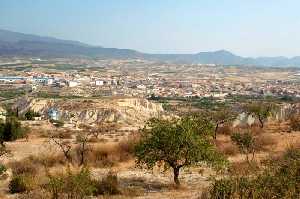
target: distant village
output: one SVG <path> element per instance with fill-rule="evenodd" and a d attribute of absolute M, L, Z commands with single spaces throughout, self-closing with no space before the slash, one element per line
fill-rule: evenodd
<path fill-rule="evenodd" d="M 89 60 L 81 59 L 79 60 L 59 60 L 51 61 L 42 61 L 20 60 L 10 68 L 4 66 L 12 65 L 16 60 L 6 63 L 1 63 L 0 68 L 0 84 L 5 87 L 7 85 L 19 87 L 25 86 L 30 93 L 44 92 L 49 93 L 55 92 L 59 95 L 68 96 L 83 96 L 87 97 L 100 96 L 106 96 L 147 97 L 151 96 L 162 97 L 182 97 L 186 98 L 195 97 L 213 97 L 221 99 L 229 95 L 252 95 L 287 96 L 300 97 L 300 78 L 299 71 L 293 69 L 289 70 L 285 69 L 285 75 L 278 69 L 271 68 L 269 69 L 255 68 L 251 69 L 232 66 L 203 65 L 199 64 L 195 65 L 189 65 L 171 64 L 151 62 L 142 60 L 112 60 L 108 61 L 100 60 Z M 63 64 L 68 66 L 66 70 L 62 70 L 58 67 Z M 279 74 L 281 74 L 282 78 L 273 78 Z"/>

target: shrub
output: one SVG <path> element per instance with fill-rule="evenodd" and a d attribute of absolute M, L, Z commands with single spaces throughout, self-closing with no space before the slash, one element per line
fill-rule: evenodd
<path fill-rule="evenodd" d="M 112 173 L 113 172 L 109 172 L 101 181 L 95 182 L 95 195 L 113 195 L 120 194 L 121 192 L 119 186 L 118 179 L 117 175 Z"/>
<path fill-rule="evenodd" d="M 127 138 L 120 141 L 118 145 L 118 149 L 120 153 L 120 155 L 123 161 L 126 160 L 127 160 L 134 155 L 136 145 L 137 145 L 139 141 L 139 137 L 136 135 L 132 135 Z"/>
<path fill-rule="evenodd" d="M 68 170 L 67 174 L 62 174 L 53 176 L 49 175 L 49 181 L 47 185 L 46 184 L 46 188 L 51 194 L 53 199 L 54 198 L 60 198 L 60 196 L 66 196 L 66 198 L 71 199 L 81 199 L 87 196 L 91 196 L 95 191 L 94 182 L 91 178 L 90 172 L 88 168 L 84 168 L 77 172 L 73 172 L 70 170 Z"/>
<path fill-rule="evenodd" d="M 9 183 L 9 192 L 12 193 L 20 193 L 28 191 L 33 190 L 35 185 L 35 181 L 33 177 L 28 175 L 13 175 L 13 176 L 10 182 Z"/>
<path fill-rule="evenodd" d="M 284 155 L 276 159 L 271 159 L 265 163 L 265 170 L 261 172 L 255 173 L 251 173 L 250 175 L 243 177 L 229 177 L 224 179 L 216 180 L 214 182 L 210 188 L 209 194 L 209 198 L 245 198 L 268 199 L 279 199 L 284 198 L 289 199 L 300 198 L 300 193 L 299 189 L 300 181 L 299 175 L 300 167 L 300 149 L 288 149 L 284 154 Z"/>
<path fill-rule="evenodd" d="M 17 199 L 30 199 L 28 198 L 33 199 L 48 199 L 52 197 L 50 195 L 46 190 L 42 189 L 38 189 L 36 190 L 28 191 L 19 195 L 18 195 Z"/>
<path fill-rule="evenodd" d="M 26 120 L 34 120 L 34 117 L 40 117 L 40 114 L 36 112 L 32 111 L 34 110 L 30 110 L 26 112 L 25 115 Z"/>
<path fill-rule="evenodd" d="M 7 168 L 2 164 L 0 164 L 0 175 L 3 175 L 7 170 Z"/>
<path fill-rule="evenodd" d="M 233 191 L 234 182 L 232 180 L 228 179 L 222 179 L 218 180 L 215 180 L 209 191 L 209 194 L 214 197 L 211 198 L 219 199 L 224 198 L 224 199 L 231 198 L 232 194 L 233 196 L 234 190 Z"/>
<path fill-rule="evenodd" d="M 28 159 L 22 159 L 24 160 L 12 162 L 11 161 L 10 166 L 12 170 L 13 175 L 29 175 L 36 176 L 38 173 L 38 169 L 39 171 L 38 165 L 34 164 L 33 162 Z"/>
<path fill-rule="evenodd" d="M 120 159 L 118 158 L 114 148 L 107 146 L 109 147 L 98 147 L 91 150 L 90 151 L 87 158 L 89 163 L 97 167 L 110 167 L 116 164 L 116 163 Z"/>
<path fill-rule="evenodd" d="M 0 123 L 0 141 L 2 145 L 6 141 L 13 141 L 20 138 L 24 138 L 25 137 L 27 133 L 27 129 L 22 127 L 21 124 L 16 117 L 8 117 L 5 122 L 6 123 Z"/>
<path fill-rule="evenodd" d="M 252 153 L 252 159 L 254 158 L 255 146 L 255 140 L 253 136 L 248 132 L 244 132 L 246 133 L 233 133 L 235 134 L 231 135 L 231 139 L 239 148 L 241 153 L 245 154 L 246 156 L 247 161 L 249 161 L 249 154 Z"/>

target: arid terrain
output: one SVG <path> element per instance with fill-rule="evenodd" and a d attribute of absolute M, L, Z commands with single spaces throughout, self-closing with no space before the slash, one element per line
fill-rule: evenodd
<path fill-rule="evenodd" d="M 48 172 L 55 173 L 63 172 L 68 168 L 75 171 L 80 169 L 78 150 L 81 142 L 78 136 L 86 134 L 86 164 L 90 170 L 92 178 L 101 179 L 112 173 L 117 177 L 120 194 L 99 196 L 101 198 L 200 198 L 202 193 L 209 187 L 213 177 L 217 178 L 224 175 L 206 166 L 194 166 L 182 169 L 180 177 L 181 185 L 178 189 L 173 183 L 173 174 L 168 170 L 164 171 L 162 167 L 155 167 L 152 171 L 136 166 L 132 148 L 139 138 L 138 132 L 148 118 L 157 116 L 164 112 L 159 104 L 136 99 L 119 100 L 98 102 L 94 100 L 86 102 L 81 102 L 74 100 L 64 101 L 34 100 L 20 101 L 16 103 L 20 111 L 31 109 L 38 112 L 45 112 L 51 107 L 56 107 L 64 111 L 65 123 L 63 127 L 57 127 L 48 120 L 34 121 L 22 121 L 22 126 L 30 128 L 26 138 L 19 139 L 5 144 L 9 153 L 1 157 L 2 164 L 7 165 L 8 170 L 3 174 L 0 186 L 1 198 L 40 198 L 43 193 L 35 193 L 35 184 L 31 189 L 32 191 L 19 194 L 9 194 L 9 183 L 12 176 L 12 169 L 19 169 L 24 172 L 34 172 L 35 182 L 42 183 Z M 262 129 L 256 122 L 250 126 L 220 126 L 217 138 L 214 142 L 218 150 L 226 156 L 230 163 L 230 173 L 246 173 L 250 171 L 245 159 L 246 155 L 240 153 L 239 149 L 231 140 L 230 135 L 234 132 L 241 131 L 246 128 L 255 136 L 257 147 L 252 161 L 259 166 L 262 161 L 268 158 L 279 155 L 291 147 L 300 148 L 300 132 L 292 130 L 288 121 L 278 121 L 273 118 L 268 121 Z M 119 118 L 108 114 L 99 121 L 99 110 L 113 110 L 114 108 L 118 110 Z M 64 146 L 69 146 L 72 160 L 69 164 L 62 149 Z M 71 113 L 74 113 L 73 120 L 66 120 Z M 113 120 L 103 118 L 115 118 Z M 95 113 L 98 117 L 93 117 Z"/>

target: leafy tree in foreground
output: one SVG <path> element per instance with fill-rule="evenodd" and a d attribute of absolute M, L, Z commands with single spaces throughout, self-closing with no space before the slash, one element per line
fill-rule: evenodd
<path fill-rule="evenodd" d="M 149 120 L 146 126 L 142 130 L 141 141 L 136 145 L 135 152 L 138 165 L 145 165 L 150 169 L 159 163 L 164 163 L 165 169 L 170 167 L 173 169 L 174 177 L 174 181 L 176 185 L 180 185 L 179 178 L 179 172 L 182 167 L 186 167 L 200 163 L 207 163 L 216 166 L 221 166 L 225 164 L 226 160 L 216 150 L 209 140 L 210 133 L 201 129 L 207 129 L 201 127 L 208 125 L 200 122 L 203 121 L 195 117 L 183 117 L 185 118 L 168 120 L 160 119 L 153 119 Z"/>
<path fill-rule="evenodd" d="M 245 106 L 244 108 L 245 110 L 248 115 L 251 115 L 259 120 L 260 126 L 262 128 L 264 127 L 264 123 L 267 118 L 271 115 L 272 111 L 276 109 L 277 108 L 274 104 L 268 103 L 263 103 L 255 102 L 257 103 L 252 103 Z"/>

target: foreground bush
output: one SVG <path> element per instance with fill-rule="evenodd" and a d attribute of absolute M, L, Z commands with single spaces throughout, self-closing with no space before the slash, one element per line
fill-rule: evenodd
<path fill-rule="evenodd" d="M 118 180 L 115 174 L 110 173 L 101 180 L 96 180 L 92 179 L 89 169 L 84 168 L 77 172 L 73 172 L 69 170 L 66 174 L 53 175 L 49 175 L 49 182 L 45 185 L 45 189 L 50 192 L 51 198 L 57 199 L 60 198 L 77 199 L 81 199 L 85 198 L 89 196 L 98 195 L 111 195 L 120 194 L 121 192 L 119 188 Z"/>
<path fill-rule="evenodd" d="M 121 192 L 119 188 L 118 180 L 117 175 L 114 174 L 110 172 L 110 173 L 106 176 L 100 181 L 99 182 L 95 182 L 95 195 L 113 195 L 120 194 Z"/>
<path fill-rule="evenodd" d="M 243 177 L 238 177 L 232 176 L 227 178 L 216 180 L 214 182 L 205 196 L 207 198 L 211 198 L 215 199 L 220 198 L 229 199 L 242 198 L 265 199 L 291 199 L 300 198 L 300 149 L 289 149 L 282 157 L 268 161 L 266 163 L 266 169 L 261 173 L 256 175 L 252 175 Z"/>
<path fill-rule="evenodd" d="M 13 175 L 13 176 L 9 183 L 9 192 L 12 193 L 21 193 L 33 190 L 36 186 L 36 182 L 34 177 L 29 175 Z"/>
<path fill-rule="evenodd" d="M 26 137 L 27 131 L 27 129 L 21 126 L 21 124 L 16 117 L 8 117 L 4 123 L 1 123 L 0 121 L 0 139 L 1 145 L 4 145 L 4 142 L 9 141 L 13 141 L 17 139 Z"/>
<path fill-rule="evenodd" d="M 69 170 L 68 170 L 67 174 L 55 175 L 54 176 L 50 175 L 49 176 L 49 181 L 47 185 L 46 184 L 46 189 L 51 193 L 52 197 L 52 198 L 56 199 L 61 197 L 65 197 L 69 199 L 81 199 L 85 197 L 86 196 L 92 196 L 95 191 L 94 181 L 91 178 L 90 171 L 87 169 L 83 169 L 78 172 L 73 172 Z"/>

